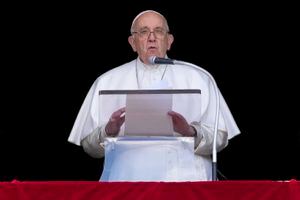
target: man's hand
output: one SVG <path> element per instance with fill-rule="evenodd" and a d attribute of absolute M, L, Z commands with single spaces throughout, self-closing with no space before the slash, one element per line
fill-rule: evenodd
<path fill-rule="evenodd" d="M 117 136 L 120 130 L 120 128 L 124 122 L 125 120 L 125 115 L 122 114 L 125 113 L 125 107 L 122 108 L 114 112 L 111 116 L 105 128 L 105 133 L 106 131 L 107 136 L 113 136 L 111 137 Z"/>
<path fill-rule="evenodd" d="M 173 111 L 169 111 L 168 113 L 172 118 L 173 123 L 174 131 L 181 134 L 181 135 L 189 137 L 193 137 L 197 134 L 195 129 L 193 128 L 195 127 L 190 126 L 186 120 L 182 115 L 178 113 Z"/>

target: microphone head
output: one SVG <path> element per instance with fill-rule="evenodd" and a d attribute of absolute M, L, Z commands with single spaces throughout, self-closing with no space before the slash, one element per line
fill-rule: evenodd
<path fill-rule="evenodd" d="M 162 58 L 155 56 L 150 56 L 148 59 L 149 63 L 153 65 L 160 64 L 158 65 L 163 64 L 167 64 L 174 65 L 174 60 L 167 58 Z"/>
<path fill-rule="evenodd" d="M 156 64 L 155 61 L 157 57 L 155 56 L 151 56 L 148 58 L 148 62 L 152 65 L 155 65 Z"/>

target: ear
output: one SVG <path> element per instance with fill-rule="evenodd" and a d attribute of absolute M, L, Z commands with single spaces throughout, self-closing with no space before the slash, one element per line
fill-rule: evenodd
<path fill-rule="evenodd" d="M 172 34 L 168 34 L 168 46 L 167 50 L 170 50 L 171 48 L 171 46 L 174 40 L 174 36 Z"/>
<path fill-rule="evenodd" d="M 128 41 L 132 48 L 134 52 L 136 52 L 136 48 L 134 40 L 134 38 L 131 34 L 128 38 Z"/>

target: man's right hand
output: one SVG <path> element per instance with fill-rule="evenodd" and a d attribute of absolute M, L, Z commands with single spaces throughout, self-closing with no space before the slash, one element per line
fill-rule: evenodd
<path fill-rule="evenodd" d="M 107 124 L 106 123 L 105 131 L 107 136 L 111 136 L 112 137 L 117 136 L 120 130 L 120 128 L 124 122 L 125 120 L 125 115 L 122 113 L 125 113 L 125 107 L 122 108 L 114 112 L 111 116 Z"/>

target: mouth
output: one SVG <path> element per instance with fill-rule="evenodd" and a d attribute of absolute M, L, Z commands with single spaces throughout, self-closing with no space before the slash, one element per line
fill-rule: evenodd
<path fill-rule="evenodd" d="M 149 45 L 148 50 L 156 50 L 158 48 L 154 46 L 150 46 Z"/>

